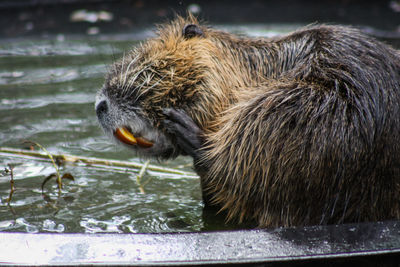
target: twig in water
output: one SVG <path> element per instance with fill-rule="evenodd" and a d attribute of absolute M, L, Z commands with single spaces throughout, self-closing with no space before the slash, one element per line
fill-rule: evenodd
<path fill-rule="evenodd" d="M 145 184 L 143 184 L 142 185 L 141 180 L 143 177 L 149 164 L 150 160 L 147 160 L 142 167 L 139 172 L 137 176 L 136 175 L 136 180 L 139 187 L 140 192 L 143 194 L 145 194 L 144 187 Z"/>
<path fill-rule="evenodd" d="M 92 157 L 77 156 L 73 155 L 61 154 L 52 154 L 52 157 L 61 162 L 82 163 L 93 166 L 121 167 L 126 168 L 141 169 L 145 165 L 137 162 L 131 162 L 116 160 L 110 160 Z M 43 159 L 48 159 L 49 157 L 44 153 L 37 151 L 26 150 L 4 147 L 0 147 L 0 153 L 4 153 L 8 155 L 15 156 L 28 156 Z M 147 170 L 161 173 L 170 174 L 174 174 L 187 177 L 194 178 L 198 178 L 197 174 L 192 172 L 186 171 L 149 164 L 147 167 Z"/>
<path fill-rule="evenodd" d="M 56 177 L 56 174 L 53 173 L 46 177 L 44 181 L 43 181 L 41 186 L 42 194 L 44 194 L 44 187 L 46 183 L 54 177 Z M 68 179 L 74 181 L 74 178 L 72 174 L 68 173 L 64 173 L 62 177 L 61 176 L 61 180 L 64 179 Z"/>
<path fill-rule="evenodd" d="M 8 170 L 7 168 L 5 169 L 6 173 L 10 172 L 10 191 L 9 196 L 6 201 L 9 206 L 11 201 L 14 191 L 15 193 L 14 178 L 13 169 L 14 167 L 10 164 L 8 164 Z"/>
<path fill-rule="evenodd" d="M 51 161 L 56 171 L 56 173 L 58 188 L 59 194 L 61 193 L 62 185 L 62 178 L 60 174 L 59 169 L 52 155 L 48 152 L 46 148 L 45 148 L 41 145 L 38 143 L 28 140 L 24 142 L 26 143 L 30 143 L 37 146 L 41 149 L 46 153 L 48 157 Z M 42 192 L 43 190 L 44 183 L 48 181 L 46 180 L 45 180 L 45 181 L 42 185 Z M 49 176 L 48 178 L 45 179 L 49 179 Z"/>

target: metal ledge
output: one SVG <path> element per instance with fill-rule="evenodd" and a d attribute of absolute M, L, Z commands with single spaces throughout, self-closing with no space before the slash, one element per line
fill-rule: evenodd
<path fill-rule="evenodd" d="M 305 227 L 301 228 L 282 228 L 270 230 L 248 230 L 190 233 L 144 234 L 54 234 L 0 233 L 0 264 L 17 265 L 156 265 L 179 265 L 257 263 L 289 263 L 325 260 L 323 262 L 341 259 L 363 258 L 372 256 L 389 257 L 393 260 L 400 256 L 400 221 L 338 225 Z"/>

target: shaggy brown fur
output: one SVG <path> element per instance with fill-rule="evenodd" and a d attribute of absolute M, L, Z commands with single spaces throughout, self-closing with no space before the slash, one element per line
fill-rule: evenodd
<path fill-rule="evenodd" d="M 202 26 L 196 26 L 202 34 L 185 37 L 182 30 L 186 24 L 199 24 L 192 16 L 187 19 L 179 18 L 169 24 L 160 26 L 158 36 L 137 47 L 116 64 L 108 76 L 97 102 L 108 101 L 108 114 L 98 112 L 99 120 L 107 132 L 126 124 L 155 143 L 153 150 L 136 149 L 141 155 L 167 158 L 182 154 L 182 149 L 176 146 L 176 137 L 164 132 L 162 109 L 168 107 L 184 110 L 203 131 L 206 144 L 201 151 L 203 159 L 194 163 L 206 167 L 199 170 L 204 194 L 214 204 L 227 211 L 229 219 L 236 218 L 240 221 L 255 220 L 263 227 L 371 221 L 400 218 L 400 56 L 398 51 L 365 35 L 353 28 L 321 25 L 307 27 L 285 36 L 271 39 L 255 39 L 240 37 Z"/>

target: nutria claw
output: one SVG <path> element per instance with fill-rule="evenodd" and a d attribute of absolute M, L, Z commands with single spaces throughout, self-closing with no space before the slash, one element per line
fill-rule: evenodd
<path fill-rule="evenodd" d="M 170 108 L 164 108 L 163 113 L 167 118 L 163 122 L 166 129 L 169 134 L 175 136 L 178 146 L 188 155 L 192 156 L 195 160 L 199 158 L 199 150 L 202 146 L 203 142 L 201 139 L 201 136 L 203 132 L 189 116 L 182 110 L 178 110 Z"/>

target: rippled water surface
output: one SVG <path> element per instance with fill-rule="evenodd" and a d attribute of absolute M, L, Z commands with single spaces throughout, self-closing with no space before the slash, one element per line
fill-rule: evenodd
<path fill-rule="evenodd" d="M 48 182 L 44 189 L 47 197 L 42 197 L 41 184 L 46 177 L 55 171 L 51 163 L 27 157 L 16 157 L 1 153 L 0 158 L 0 231 L 42 232 L 142 232 L 183 231 L 196 231 L 202 228 L 202 205 L 198 179 L 194 176 L 181 176 L 153 173 L 144 175 L 144 193 L 141 193 L 136 181 L 136 169 L 113 171 L 80 165 L 66 164 L 60 167 L 61 173 L 69 172 L 75 177 L 75 181 L 65 180 L 62 193 L 58 197 L 57 186 L 53 180 Z M 108 65 L 116 58 L 120 57 L 123 51 L 136 44 L 135 40 L 123 41 L 131 38 L 118 36 L 105 36 L 92 39 L 81 37 L 58 36 L 42 40 L 1 40 L 0 45 L 0 147 L 26 148 L 30 146 L 22 143 L 23 139 L 40 143 L 52 153 L 70 154 L 128 161 L 141 161 L 129 152 L 111 143 L 103 134 L 98 125 L 94 110 L 94 99 L 97 89 L 101 87 Z M 10 190 L 10 175 L 2 170 L 12 164 L 16 189 L 9 206 L 6 201 Z M 189 158 L 180 158 L 165 165 L 191 171 Z"/>
<path fill-rule="evenodd" d="M 0 151 L 0 231 L 31 232 L 117 232 L 121 233 L 198 231 L 228 228 L 220 218 L 209 221 L 210 216 L 204 214 L 198 177 L 193 172 L 190 158 L 182 157 L 166 162 L 151 162 L 151 164 L 181 170 L 187 174 L 172 174 L 148 170 L 142 179 L 142 190 L 137 183 L 138 169 L 126 168 L 102 168 L 80 164 L 64 163 L 60 168 L 61 173 L 71 173 L 76 180 L 66 180 L 60 195 L 54 179 L 45 184 L 43 196 L 41 186 L 45 178 L 54 173 L 55 169 L 48 160 L 7 154 Z M 31 149 L 23 140 L 30 140 L 41 144 L 51 153 L 93 157 L 143 163 L 143 161 L 124 148 L 116 145 L 104 135 L 98 124 L 94 109 L 95 94 L 102 85 L 109 65 L 126 51 L 152 34 L 150 29 L 141 29 L 132 34 L 99 35 L 95 37 L 62 35 L 40 38 L 5 40 L 0 38 L 0 147 Z M 240 34 L 245 33 L 252 36 L 270 36 L 294 30 L 300 25 L 279 26 L 267 25 L 219 25 L 221 29 Z M 16 189 L 8 206 L 7 201 L 10 190 L 10 173 L 5 171 L 12 165 Z"/>
<path fill-rule="evenodd" d="M 45 232 L 167 232 L 207 230 L 203 218 L 203 207 L 198 177 L 193 174 L 191 159 L 183 157 L 167 162 L 150 162 L 154 164 L 175 168 L 192 173 L 187 175 L 178 175 L 153 172 L 148 171 L 142 179 L 144 192 L 140 190 L 136 177 L 138 170 L 121 168 L 113 170 L 80 164 L 63 164 L 60 168 L 60 173 L 70 173 L 75 177 L 75 181 L 65 180 L 62 192 L 58 195 L 57 186 L 54 180 L 49 181 L 44 188 L 45 195 L 42 194 L 41 185 L 45 178 L 56 171 L 49 161 L 0 153 L 0 231 Z M 94 110 L 94 101 L 96 92 L 102 85 L 108 65 L 121 56 L 127 49 L 148 37 L 150 31 L 146 29 L 130 35 L 109 35 L 90 38 L 83 36 L 68 36 L 60 35 L 47 38 L 7 40 L 0 40 L 0 147 L 8 147 L 25 149 L 31 147 L 23 140 L 30 140 L 41 144 L 51 153 L 122 160 L 132 162 L 143 162 L 130 152 L 114 144 L 104 136 L 98 124 Z M 267 35 L 276 33 L 268 27 L 260 25 L 252 27 L 221 27 L 231 31 L 245 31 L 253 35 Z M 15 190 L 10 205 L 6 204 L 10 189 L 10 173 L 4 170 L 13 167 Z M 225 228 L 223 221 L 216 222 L 217 228 Z M 277 31 L 284 32 L 280 27 Z"/>
<path fill-rule="evenodd" d="M 45 184 L 43 194 L 41 187 L 43 181 L 56 171 L 49 160 L 0 152 L 0 231 L 27 232 L 76 232 L 91 233 L 108 232 L 121 233 L 198 231 L 230 228 L 223 219 L 203 211 L 199 179 L 193 172 L 190 158 L 182 157 L 166 162 L 149 162 L 152 164 L 180 170 L 185 174 L 175 174 L 147 170 L 139 187 L 137 180 L 138 169 L 102 167 L 92 165 L 65 163 L 60 166 L 60 174 L 71 173 L 75 181 L 65 179 L 62 191 L 59 195 L 54 178 Z M 150 29 L 141 29 L 129 34 L 99 35 L 95 37 L 62 35 L 40 38 L 5 40 L 0 38 L 0 147 L 32 149 L 24 140 L 30 140 L 41 144 L 51 153 L 101 158 L 107 160 L 121 160 L 129 162 L 144 162 L 129 151 L 112 143 L 103 133 L 98 124 L 94 109 L 95 94 L 102 84 L 109 65 L 126 51 L 151 35 Z M 300 25 L 277 25 L 219 25 L 221 29 L 236 33 L 254 36 L 270 36 L 294 30 Z M 13 170 L 15 190 L 9 205 L 7 201 L 10 191 L 10 165 Z"/>

